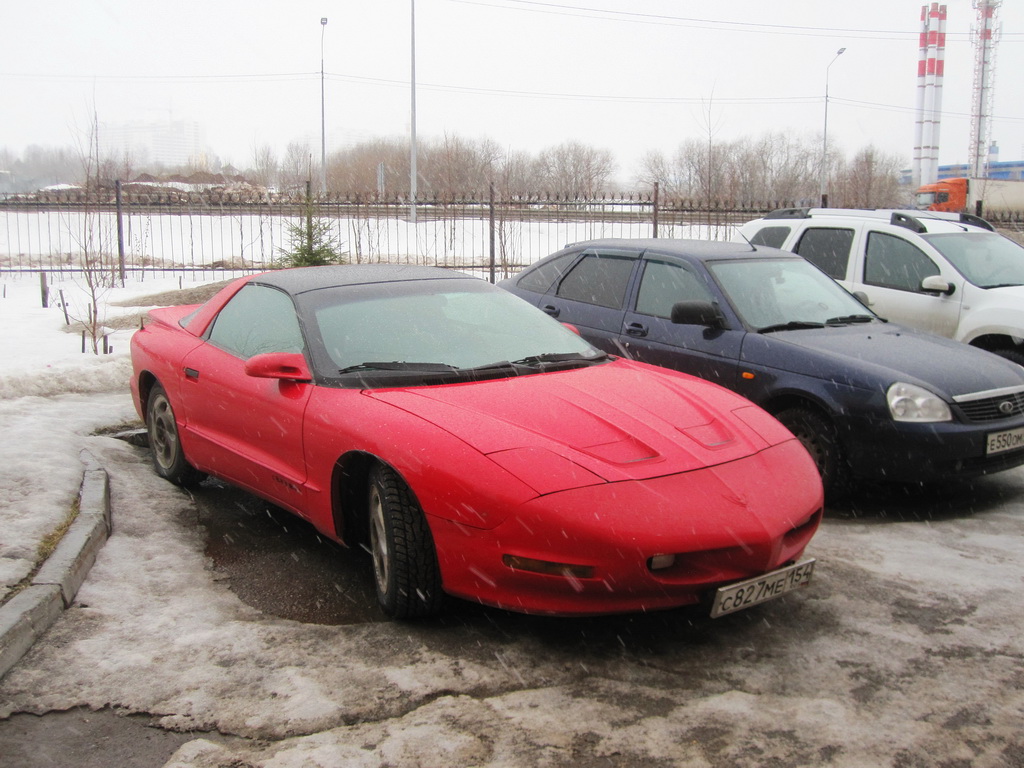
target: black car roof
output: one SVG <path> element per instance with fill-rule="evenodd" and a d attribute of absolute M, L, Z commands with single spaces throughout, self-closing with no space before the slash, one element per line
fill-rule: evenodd
<path fill-rule="evenodd" d="M 471 275 L 443 268 L 412 265 L 373 264 L 369 265 L 337 265 L 286 269 L 264 273 L 254 276 L 250 282 L 279 288 L 290 294 L 295 295 L 313 290 L 337 286 L 347 286 L 430 280 L 476 280 Z"/>
<path fill-rule="evenodd" d="M 780 257 L 791 259 L 800 257 L 790 252 L 766 246 L 753 246 L 747 243 L 678 239 L 646 238 L 633 239 L 621 238 L 608 238 L 574 243 L 566 247 L 571 249 L 590 248 L 601 248 L 625 250 L 672 256 L 682 256 L 700 259 L 749 258 L 756 255 Z"/>

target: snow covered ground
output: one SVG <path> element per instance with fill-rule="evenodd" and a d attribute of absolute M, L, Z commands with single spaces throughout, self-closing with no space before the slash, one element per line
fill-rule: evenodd
<path fill-rule="evenodd" d="M 76 328 L 87 315 L 90 292 L 79 280 L 49 283 L 49 308 L 43 308 L 38 275 L 6 275 L 0 278 L 0 421 L 4 425 L 0 449 L 0 596 L 23 579 L 34 565 L 36 549 L 41 539 L 59 525 L 76 497 L 83 467 L 79 455 L 94 430 L 128 422 L 136 418 L 127 390 L 131 366 L 127 347 L 140 308 L 119 308 L 112 303 L 179 287 L 178 277 L 147 281 L 102 291 L 101 319 L 105 327 L 120 325 L 118 317 L 131 317 L 129 329 L 111 331 L 106 342 L 111 354 L 93 355 L 91 334 L 86 340 L 87 353 L 82 352 L 83 340 Z M 60 304 L 62 294 L 67 306 L 67 317 Z"/>
<path fill-rule="evenodd" d="M 1019 608 L 1024 585 L 1024 471 L 1010 472 L 941 494 L 870 498 L 831 513 L 811 546 L 820 563 L 811 589 L 757 609 L 713 622 L 688 612 L 594 620 L 553 621 L 484 610 L 463 612 L 453 621 L 325 626 L 280 619 L 249 607 L 234 594 L 204 554 L 204 537 L 188 495 L 155 477 L 140 450 L 93 432 L 135 419 L 128 391 L 127 330 L 112 333 L 110 355 L 81 354 L 81 337 L 66 334 L 63 310 L 39 307 L 38 278 L 5 278 L 0 306 L 0 584 L 14 585 L 31 565 L 37 541 L 61 519 L 77 493 L 84 449 L 111 472 L 114 530 L 72 607 L 0 684 L 0 722 L 18 711 L 39 714 L 78 707 L 147 714 L 162 728 L 197 732 L 167 763 L 168 768 L 244 765 L 277 768 L 364 766 L 810 766 L 1024 766 L 1024 613 Z M 110 290 L 106 319 L 139 311 L 112 303 L 178 286 L 176 278 Z M 80 308 L 81 287 L 66 283 L 64 296 Z"/>

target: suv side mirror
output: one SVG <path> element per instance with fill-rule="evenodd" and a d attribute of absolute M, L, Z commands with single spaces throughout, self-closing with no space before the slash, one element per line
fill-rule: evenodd
<path fill-rule="evenodd" d="M 718 307 L 710 301 L 684 301 L 673 304 L 671 312 L 671 323 L 676 324 L 697 325 L 709 327 L 713 329 L 721 329 L 725 327 L 725 319 Z"/>
<path fill-rule="evenodd" d="M 955 291 L 955 286 L 938 275 L 933 275 L 923 278 L 921 284 L 921 289 L 923 292 L 943 294 L 944 295 L 952 295 Z"/>

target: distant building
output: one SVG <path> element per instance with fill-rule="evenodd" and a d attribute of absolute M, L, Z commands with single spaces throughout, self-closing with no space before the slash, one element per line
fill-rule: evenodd
<path fill-rule="evenodd" d="M 208 154 L 205 131 L 198 122 L 183 120 L 167 120 L 163 121 L 138 121 L 126 123 L 101 123 L 98 130 L 98 141 L 101 155 L 118 161 L 127 156 L 135 166 L 177 167 L 191 165 L 202 167 Z"/>
<path fill-rule="evenodd" d="M 988 172 L 986 178 L 1009 180 L 1019 180 L 1024 179 L 1024 161 L 999 161 L 999 151 L 998 144 L 994 142 L 990 146 L 987 164 Z M 972 165 L 968 163 L 938 166 L 938 180 L 950 178 L 963 178 L 972 176 Z M 912 171 L 904 168 L 901 172 L 901 184 L 912 184 Z"/>
<path fill-rule="evenodd" d="M 1024 161 L 990 162 L 987 177 L 995 179 L 1016 180 L 1024 179 Z M 938 167 L 938 179 L 969 177 L 971 165 L 967 163 L 961 164 L 943 165 Z M 901 183 L 909 185 L 911 181 L 911 169 L 903 169 L 901 173 Z"/>

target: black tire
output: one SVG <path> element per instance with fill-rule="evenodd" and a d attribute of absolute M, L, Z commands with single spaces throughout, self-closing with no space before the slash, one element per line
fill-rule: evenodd
<path fill-rule="evenodd" d="M 993 350 L 994 354 L 1024 367 L 1024 352 L 1017 349 L 1002 348 Z"/>
<path fill-rule="evenodd" d="M 826 496 L 835 497 L 847 491 L 849 476 L 848 469 L 834 425 L 826 418 L 807 408 L 793 407 L 775 414 L 776 418 L 793 433 L 804 446 L 814 461 L 819 471 Z"/>
<path fill-rule="evenodd" d="M 165 390 L 160 384 L 155 384 L 151 389 L 147 403 L 147 416 L 146 420 L 151 458 L 157 474 L 175 484 L 185 487 L 191 487 L 199 484 L 205 478 L 204 474 L 198 471 L 188 463 L 180 442 L 177 425 L 173 409 Z"/>
<path fill-rule="evenodd" d="M 439 613 L 443 600 L 440 573 L 432 536 L 423 513 L 407 486 L 392 468 L 378 463 L 371 472 L 368 499 L 369 548 L 372 556 L 377 596 L 382 610 L 389 616 L 400 619 L 428 617 Z"/>

